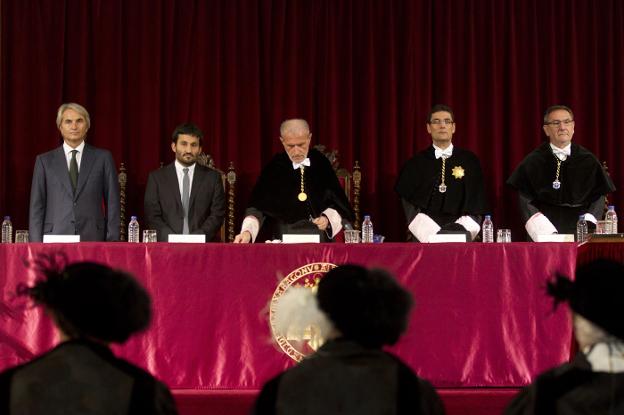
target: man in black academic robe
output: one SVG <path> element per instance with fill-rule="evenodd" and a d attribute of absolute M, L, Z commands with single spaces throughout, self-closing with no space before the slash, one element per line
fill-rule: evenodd
<path fill-rule="evenodd" d="M 560 276 L 554 281 L 548 284 L 548 292 L 557 302 L 568 301 L 573 312 L 574 332 L 580 350 L 573 360 L 539 375 L 535 381 L 516 396 L 507 409 L 504 415 L 607 415 L 624 413 L 624 321 L 621 317 L 623 309 L 622 292 L 624 292 L 624 264 L 604 259 L 598 259 L 577 268 L 575 282 Z"/>
<path fill-rule="evenodd" d="M 574 234 L 579 216 L 583 214 L 587 221 L 595 225 L 597 220 L 603 216 L 606 194 L 614 191 L 615 187 L 598 160 L 591 152 L 581 146 L 571 142 L 575 125 L 571 109 L 561 105 L 549 107 L 544 116 L 544 130 L 549 139 L 549 143 L 544 143 L 525 158 L 512 174 L 507 183 L 518 191 L 520 208 L 527 232 L 533 240 L 537 240 L 538 236 L 556 233 Z"/>
<path fill-rule="evenodd" d="M 401 198 L 410 232 L 419 242 L 427 242 L 431 236 L 437 233 L 465 233 L 468 241 L 474 239 L 480 231 L 481 216 L 489 211 L 482 172 L 478 157 L 470 151 L 453 146 L 452 137 L 456 127 L 452 109 L 443 105 L 436 105 L 431 110 L 427 123 L 427 129 L 432 138 L 432 146 L 417 154 L 404 165 L 394 188 Z"/>
<path fill-rule="evenodd" d="M 246 211 L 240 234 L 235 237 L 234 243 L 245 243 L 255 241 L 261 226 L 267 227 L 272 239 L 281 239 L 283 234 L 301 234 L 318 233 L 323 241 L 330 241 L 342 228 L 343 221 L 353 221 L 353 213 L 345 194 L 327 158 L 317 150 L 309 149 L 312 134 L 306 121 L 299 119 L 285 120 L 280 127 L 280 139 L 286 151 L 276 155 L 264 168 L 252 192 L 250 206 Z"/>

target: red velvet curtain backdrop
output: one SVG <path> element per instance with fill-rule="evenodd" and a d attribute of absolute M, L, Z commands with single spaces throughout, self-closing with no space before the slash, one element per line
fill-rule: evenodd
<path fill-rule="evenodd" d="M 64 101 L 84 103 L 93 118 L 88 141 L 111 150 L 117 163 L 125 162 L 129 173 L 129 214 L 142 213 L 142 197 L 148 173 L 162 162 L 171 162 L 170 135 L 176 124 L 192 119 L 206 132 L 205 150 L 223 167 L 233 160 L 239 172 L 239 209 L 244 208 L 251 188 L 261 168 L 280 147 L 277 137 L 280 121 L 288 117 L 306 117 L 312 126 L 313 141 L 339 150 L 343 166 L 359 160 L 364 172 L 363 211 L 372 214 L 377 230 L 393 240 L 403 240 L 406 226 L 392 186 L 402 164 L 415 152 L 430 144 L 424 121 L 431 104 L 446 103 L 455 108 L 457 125 L 455 144 L 475 151 L 482 160 L 496 226 L 512 226 L 517 241 L 523 238 L 514 193 L 505 186 L 506 178 L 525 155 L 545 139 L 540 125 L 543 109 L 553 103 L 566 103 L 575 110 L 576 140 L 608 163 L 616 186 L 624 182 L 624 169 L 618 162 L 623 149 L 617 133 L 624 111 L 621 98 L 624 94 L 624 3 L 618 0 L 509 0 L 354 0 L 350 1 L 222 0 L 199 1 L 151 0 L 1 0 L 0 214 L 13 216 L 15 228 L 27 228 L 30 183 L 35 156 L 61 143 L 55 124 L 55 110 Z M 618 192 L 610 198 L 624 215 L 623 201 Z"/>

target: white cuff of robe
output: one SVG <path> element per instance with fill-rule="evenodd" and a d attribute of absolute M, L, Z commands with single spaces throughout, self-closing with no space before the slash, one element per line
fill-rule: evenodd
<path fill-rule="evenodd" d="M 480 227 L 478 223 L 471 217 L 467 215 L 466 215 L 457 219 L 455 222 L 456 223 L 462 226 L 468 231 L 470 232 L 471 236 L 471 240 L 474 240 L 480 230 Z"/>
<path fill-rule="evenodd" d="M 547 217 L 540 212 L 538 212 L 531 217 L 525 224 L 525 228 L 527 232 L 533 241 L 536 241 L 538 235 L 548 235 L 552 234 L 557 233 L 557 230 Z"/>
<path fill-rule="evenodd" d="M 436 222 L 427 215 L 423 213 L 418 213 L 409 225 L 408 228 L 415 237 L 421 242 L 425 243 L 429 242 L 430 236 L 436 234 L 441 228 Z"/>
<path fill-rule="evenodd" d="M 335 209 L 331 208 L 327 208 L 322 212 L 328 219 L 331 226 L 332 232 L 331 238 L 333 239 L 337 233 L 339 233 L 342 229 L 342 219 L 339 213 Z"/>
<path fill-rule="evenodd" d="M 241 229 L 241 234 L 246 231 L 250 232 L 251 238 L 251 242 L 255 242 L 255 240 L 259 232 L 259 223 L 258 219 L 254 216 L 251 215 L 246 217 L 243 221 Z"/>
<path fill-rule="evenodd" d="M 587 221 L 594 223 L 594 225 L 597 225 L 597 220 L 594 215 L 590 213 L 586 213 L 585 215 L 584 213 L 584 219 Z"/>

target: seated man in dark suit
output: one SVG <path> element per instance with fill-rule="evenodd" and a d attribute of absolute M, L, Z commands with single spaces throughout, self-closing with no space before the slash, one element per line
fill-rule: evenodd
<path fill-rule="evenodd" d="M 173 133 L 171 147 L 176 156 L 176 161 L 149 174 L 144 201 L 144 208 L 148 228 L 157 230 L 158 241 L 167 241 L 169 234 L 205 234 L 207 242 L 211 240 L 222 225 L 225 212 L 225 198 L 222 180 L 218 172 L 198 164 L 196 159 L 202 150 L 203 133 L 196 125 L 189 123 L 178 126 Z"/>
<path fill-rule="evenodd" d="M 329 242 L 342 228 L 343 221 L 352 221 L 354 216 L 351 207 L 331 165 L 325 156 L 317 150 L 309 148 L 312 135 L 307 122 L 302 119 L 292 119 L 282 122 L 280 129 L 280 139 L 285 151 L 276 155 L 264 168 L 252 192 L 250 206 L 246 211 L 241 231 L 235 238 L 234 243 L 247 243 L 255 241 L 261 226 L 265 226 L 271 239 L 281 239 L 283 234 L 292 233 L 318 233 L 324 242 Z"/>
<path fill-rule="evenodd" d="M 51 316 L 62 342 L 50 351 L 28 363 L 7 370 L 0 374 L 0 414 L 58 415 L 141 414 L 177 414 L 175 403 L 167 387 L 141 368 L 115 356 L 108 346 L 109 343 L 123 343 L 133 334 L 143 330 L 149 325 L 151 314 L 150 297 L 131 275 L 103 265 L 87 262 L 64 266 L 53 259 L 39 257 L 37 261 L 39 278 L 32 286 L 22 287 L 17 293 L 33 300 L 36 304 L 44 307 L 47 315 Z"/>

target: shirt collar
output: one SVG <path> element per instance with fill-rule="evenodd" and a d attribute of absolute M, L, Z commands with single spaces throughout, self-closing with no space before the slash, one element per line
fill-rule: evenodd
<path fill-rule="evenodd" d="M 63 148 L 66 155 L 71 155 L 71 151 L 73 150 L 77 150 L 79 155 L 80 154 L 83 153 L 85 145 L 85 141 L 82 141 L 80 145 L 79 145 L 75 148 L 73 148 L 70 146 L 65 142 L 63 142 Z"/>
<path fill-rule="evenodd" d="M 624 358 L 620 351 L 624 345 L 623 343 L 619 341 L 611 344 L 603 343 L 596 344 L 586 353 L 586 357 L 592 368 L 592 371 L 597 372 L 620 373 L 624 372 Z"/>
<path fill-rule="evenodd" d="M 553 153 L 556 157 L 563 161 L 568 157 L 571 155 L 571 143 L 570 143 L 566 146 L 564 148 L 560 148 L 550 143 L 550 146 Z"/>
<path fill-rule="evenodd" d="M 452 143 L 444 150 L 439 147 L 435 145 L 433 145 L 433 147 L 435 151 L 435 158 L 437 159 L 441 157 L 446 158 L 452 157 L 453 147 Z"/>
<path fill-rule="evenodd" d="M 297 163 L 293 162 L 292 165 L 293 165 L 293 169 L 295 170 L 299 169 L 302 165 L 308 167 L 311 165 L 310 160 L 309 158 L 305 158 L 301 163 Z"/>
<path fill-rule="evenodd" d="M 183 169 L 188 168 L 190 173 L 192 174 L 196 165 L 196 163 L 194 163 L 190 166 L 187 166 L 189 167 L 182 165 L 176 158 L 175 163 L 176 170 L 183 173 Z"/>

